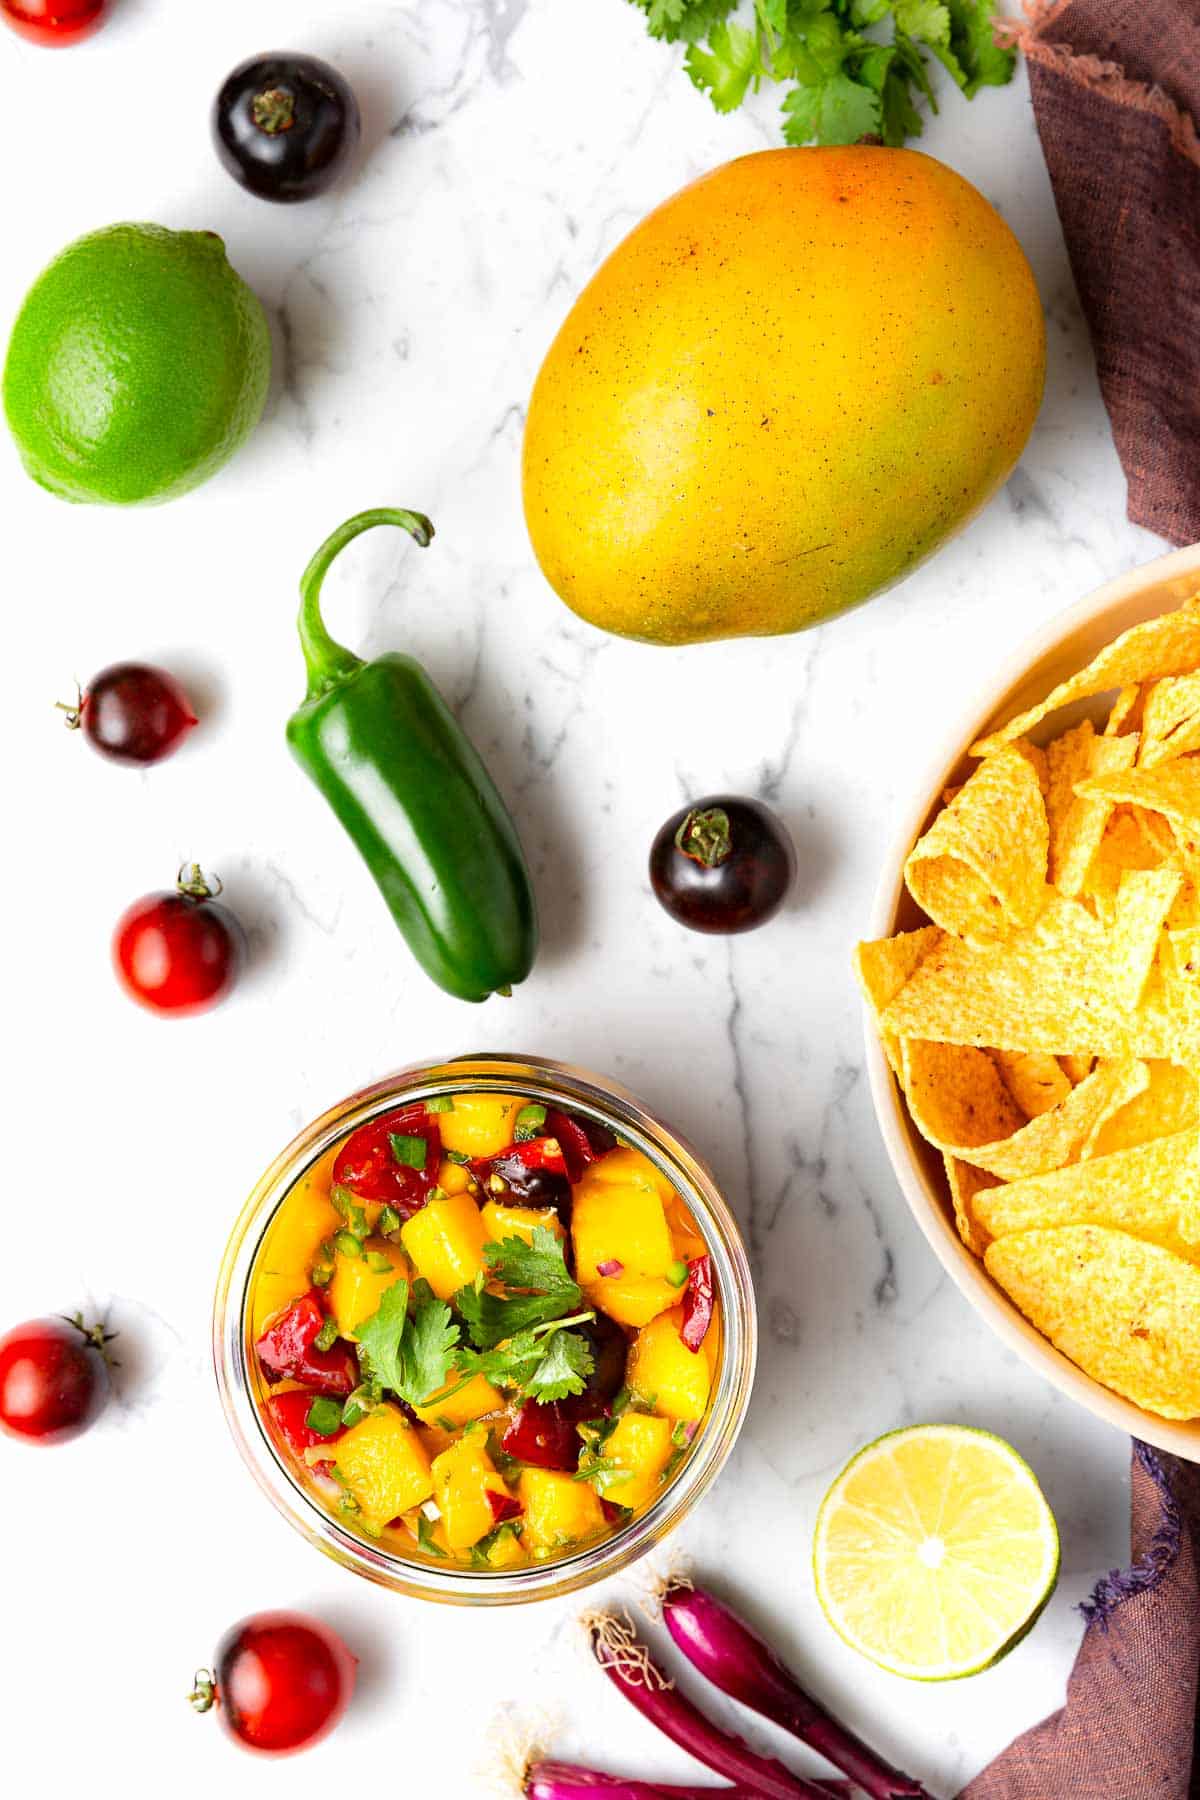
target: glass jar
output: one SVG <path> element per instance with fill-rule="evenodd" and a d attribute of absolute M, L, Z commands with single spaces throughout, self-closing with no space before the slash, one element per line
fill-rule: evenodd
<path fill-rule="evenodd" d="M 737 1226 L 708 1169 L 693 1150 L 618 1085 L 548 1059 L 488 1054 L 403 1070 L 338 1103 L 302 1131 L 259 1180 L 232 1232 L 222 1264 L 214 1307 L 214 1359 L 223 1406 L 238 1447 L 260 1486 L 294 1527 L 339 1564 L 406 1595 L 469 1605 L 507 1604 L 561 1595 L 612 1575 L 652 1549 L 688 1514 L 713 1482 L 731 1452 L 747 1410 L 755 1368 L 757 1328 L 749 1266 Z M 720 1358 L 707 1414 L 683 1465 L 653 1504 L 609 1537 L 556 1559 L 508 1570 L 444 1567 L 366 1541 L 335 1520 L 297 1479 L 267 1431 L 259 1410 L 260 1382 L 252 1349 L 250 1303 L 256 1256 L 280 1208 L 297 1181 L 348 1134 L 388 1109 L 464 1090 L 518 1094 L 522 1099 L 565 1108 L 610 1128 L 658 1166 L 693 1213 L 712 1260 L 722 1327 Z"/>

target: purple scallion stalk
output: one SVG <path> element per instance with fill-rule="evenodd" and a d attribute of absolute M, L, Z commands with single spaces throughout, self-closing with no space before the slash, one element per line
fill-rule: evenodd
<path fill-rule="evenodd" d="M 931 1800 L 922 1784 L 894 1769 L 807 1694 L 778 1656 L 738 1617 L 706 1591 L 681 1578 L 669 1582 L 662 1597 L 663 1617 L 673 1641 L 699 1672 L 721 1691 L 782 1727 L 818 1751 L 843 1772 L 873 1800 Z"/>
<path fill-rule="evenodd" d="M 606 1674 L 642 1714 L 675 1743 L 729 1781 L 749 1788 L 761 1800 L 828 1800 L 845 1792 L 840 1784 L 829 1785 L 797 1776 L 778 1761 L 758 1755 L 741 1739 L 724 1731 L 674 1688 L 638 1638 L 628 1615 L 592 1614 L 585 1619 L 595 1657 Z"/>
<path fill-rule="evenodd" d="M 543 1761 L 530 1765 L 525 1774 L 523 1792 L 527 1800 L 714 1800 L 755 1800 L 760 1790 L 744 1786 L 716 1788 L 710 1785 L 672 1785 L 625 1778 L 601 1773 L 575 1765 Z"/>

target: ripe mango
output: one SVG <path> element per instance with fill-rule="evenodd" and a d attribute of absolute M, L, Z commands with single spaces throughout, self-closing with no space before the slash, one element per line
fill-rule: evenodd
<path fill-rule="evenodd" d="M 460 1193 L 431 1200 L 405 1223 L 400 1232 L 401 1241 L 418 1275 L 426 1280 L 439 1299 L 448 1300 L 461 1287 L 470 1283 L 484 1267 L 483 1249 L 485 1234 L 478 1207 L 470 1194 Z"/>
<path fill-rule="evenodd" d="M 1016 238 L 988 202 L 956 172 L 915 150 L 854 146 L 763 151 L 723 165 L 663 203 L 622 242 L 583 291 L 550 348 L 532 391 L 522 455 L 525 514 L 535 553 L 549 582 L 570 608 L 601 629 L 668 645 L 799 630 L 832 617 L 902 579 L 972 517 L 1009 475 L 1029 434 L 1043 394 L 1045 327 L 1033 276 Z"/>

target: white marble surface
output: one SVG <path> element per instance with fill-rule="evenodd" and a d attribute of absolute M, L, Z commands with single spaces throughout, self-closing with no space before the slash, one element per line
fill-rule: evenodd
<path fill-rule="evenodd" d="M 693 1768 L 628 1711 L 577 1651 L 573 1602 L 473 1617 L 393 1598 L 322 1562 L 257 1495 L 225 1432 L 208 1363 L 210 1296 L 227 1227 L 262 1165 L 308 1116 L 365 1080 L 426 1053 L 526 1047 L 619 1075 L 703 1146 L 733 1196 L 757 1263 L 764 1348 L 753 1412 L 732 1465 L 678 1546 L 736 1590 L 834 1704 L 947 1796 L 1017 1731 L 1058 1704 L 1081 1626 L 1074 1605 L 1126 1548 L 1126 1442 L 1063 1401 L 998 1346 L 938 1271 L 887 1170 L 866 1094 L 849 946 L 866 919 L 882 849 L 947 716 L 1035 624 L 1160 544 L 1131 527 L 1023 83 L 946 107 L 924 140 L 997 202 L 1033 258 L 1049 317 L 1049 395 L 1020 469 L 980 522 L 901 589 L 828 628 L 791 640 L 661 652 L 601 637 L 561 609 L 531 562 L 516 483 L 523 404 L 539 359 L 575 291 L 647 207 L 714 162 L 778 140 L 772 100 L 722 122 L 622 0 L 257 0 L 253 7 L 117 0 L 114 22 L 90 46 L 53 56 L 0 33 L 5 188 L 0 317 L 7 322 L 41 265 L 77 232 L 126 217 L 216 229 L 273 314 L 280 374 L 264 427 L 224 475 L 184 502 L 139 514 L 67 508 L 33 488 L 0 444 L 8 673 L 0 726 L 5 768 L 9 1176 L 0 1320 L 91 1302 L 122 1330 L 122 1401 L 87 1440 L 47 1454 L 0 1442 L 6 1556 L 0 1710 L 36 1755 L 37 1790 L 145 1793 L 159 1776 L 179 1795 L 483 1793 L 487 1735 L 503 1711 L 557 1716 L 556 1745 L 628 1772 L 684 1778 Z M 537 872 L 546 940 L 534 977 L 512 999 L 469 1012 L 416 974 L 363 871 L 283 750 L 281 726 L 303 685 L 292 625 L 297 574 L 323 532 L 355 509 L 388 501 L 428 509 L 440 534 L 426 555 L 377 533 L 344 559 L 328 588 L 334 625 L 369 651 L 402 644 L 428 662 L 510 796 Z M 1064 1530 L 1061 1588 L 1034 1635 L 998 1670 L 952 1688 L 911 1687 L 870 1669 L 830 1636 L 812 1600 L 807 1547 L 817 1499 L 849 1451 L 887 1427 L 930 1416 L 988 1425 L 1015 1441 L 1041 1474 Z M 364 1660 L 359 1704 L 329 1745 L 281 1768 L 241 1757 L 184 1705 L 189 1676 L 233 1618 L 278 1603 L 314 1608 L 338 1623 Z M 296 210 L 245 197 L 219 170 L 206 139 L 209 97 L 237 59 L 281 44 L 326 54 L 350 75 L 365 105 L 367 156 L 339 194 Z M 652 903 L 643 868 L 652 831 L 683 796 L 725 787 L 761 793 L 788 817 L 803 870 L 792 908 L 768 930 L 731 943 L 683 935 Z M 129 899 L 168 880 L 185 854 L 217 868 L 252 930 L 256 968 L 235 1001 L 206 1019 L 169 1026 L 142 1015 L 117 992 L 107 967 L 109 929 Z M 206 718 L 179 759 L 142 777 L 102 763 L 58 725 L 49 704 L 108 660 L 159 658 L 192 680 Z"/>

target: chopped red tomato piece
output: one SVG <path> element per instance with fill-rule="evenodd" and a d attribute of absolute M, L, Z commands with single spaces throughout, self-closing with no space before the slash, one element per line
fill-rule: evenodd
<path fill-rule="evenodd" d="M 337 1340 L 329 1350 L 316 1350 L 314 1341 L 326 1324 L 325 1315 L 317 1295 L 311 1290 L 293 1303 L 256 1341 L 255 1350 L 264 1371 L 271 1380 L 292 1379 L 304 1382 L 321 1394 L 348 1395 L 359 1382 L 358 1366 L 353 1351 L 344 1340 Z"/>
<path fill-rule="evenodd" d="M 681 1339 L 687 1348 L 694 1353 L 699 1351 L 712 1321 L 714 1309 L 714 1291 L 710 1256 L 703 1255 L 688 1262 L 688 1280 L 682 1303 Z"/>
<path fill-rule="evenodd" d="M 576 1405 L 566 1402 L 541 1403 L 529 1400 L 522 1405 L 505 1432 L 501 1445 L 503 1452 L 519 1461 L 550 1470 L 572 1472 L 577 1469 L 582 1445 L 575 1423 L 581 1415 Z"/>
<path fill-rule="evenodd" d="M 358 1199 L 389 1204 L 405 1219 L 423 1208 L 436 1181 L 441 1155 L 441 1135 L 437 1116 L 429 1114 L 423 1104 L 386 1114 L 352 1134 L 340 1151 L 334 1165 L 332 1179 L 335 1187 L 344 1187 Z"/>
<path fill-rule="evenodd" d="M 587 1167 L 616 1146 L 616 1135 L 605 1127 L 590 1122 L 586 1122 L 559 1108 L 551 1108 L 547 1111 L 545 1134 L 556 1139 L 562 1150 L 569 1179 L 573 1183 L 578 1182 Z"/>
<path fill-rule="evenodd" d="M 498 1492 L 489 1488 L 486 1492 L 494 1520 L 497 1525 L 521 1515 L 524 1509 L 520 1501 L 514 1496 Z"/>
<path fill-rule="evenodd" d="M 305 1450 L 318 1444 L 332 1444 L 344 1434 L 343 1426 L 328 1434 L 321 1434 L 307 1425 L 307 1415 L 317 1395 L 312 1391 L 293 1390 L 282 1394 L 271 1396 L 266 1403 L 267 1409 L 284 1442 L 296 1455 L 302 1455 Z"/>

